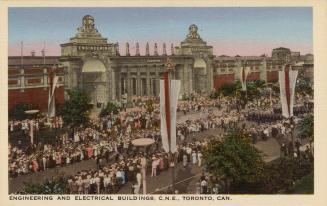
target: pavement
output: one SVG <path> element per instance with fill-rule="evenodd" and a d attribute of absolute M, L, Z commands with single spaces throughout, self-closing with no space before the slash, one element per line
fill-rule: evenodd
<path fill-rule="evenodd" d="M 66 175 L 73 175 L 82 170 L 86 170 L 96 168 L 96 161 L 92 159 L 91 160 L 87 160 L 67 166 L 54 168 L 35 173 L 32 173 L 14 178 L 9 180 L 9 193 L 14 193 L 23 190 L 24 186 L 24 182 L 41 183 L 46 179 L 57 175 L 62 172 Z M 202 170 L 200 167 L 189 164 L 185 170 L 180 162 L 175 167 L 175 182 L 177 183 L 175 189 L 179 191 L 180 194 L 184 193 L 187 194 L 195 194 L 195 184 L 198 180 Z M 274 138 L 270 138 L 266 141 L 258 141 L 254 146 L 264 154 L 264 161 L 268 162 L 280 157 L 280 147 L 278 142 Z M 147 189 L 148 193 L 152 193 L 158 190 L 166 190 L 171 183 L 171 168 L 166 171 L 163 171 L 159 176 L 153 177 L 147 176 Z M 193 138 L 199 139 L 206 138 L 209 136 L 216 136 L 223 133 L 222 128 L 216 128 L 197 133 L 192 134 L 185 138 L 187 142 L 193 141 Z M 208 114 L 194 113 L 189 113 L 185 115 L 178 113 L 177 121 L 182 122 L 187 120 L 205 117 Z M 126 184 L 117 192 L 120 194 L 131 194 L 131 184 Z"/>

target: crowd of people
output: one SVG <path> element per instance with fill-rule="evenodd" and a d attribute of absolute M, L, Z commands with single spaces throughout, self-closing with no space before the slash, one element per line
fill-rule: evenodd
<path fill-rule="evenodd" d="M 185 114 L 202 113 L 196 118 L 177 122 L 177 151 L 172 159 L 161 149 L 160 126 L 160 112 L 158 99 L 153 98 L 137 99 L 133 102 L 133 108 L 126 110 L 122 110 L 117 114 L 112 113 L 106 116 L 92 118 L 88 124 L 73 129 L 58 136 L 59 144 L 47 144 L 33 143 L 29 152 L 15 145 L 9 144 L 9 162 L 8 169 L 10 177 L 14 178 L 18 176 L 34 172 L 44 171 L 50 168 L 66 166 L 82 161 L 94 159 L 98 167 L 88 170 L 82 170 L 68 178 L 70 194 L 85 194 L 116 193 L 123 185 L 130 184 L 132 193 L 138 194 L 142 185 L 142 162 L 145 157 L 147 162 L 146 172 L 154 178 L 162 172 L 179 163 L 186 169 L 190 166 L 202 168 L 203 164 L 203 151 L 209 143 L 207 139 L 194 138 L 194 134 L 208 130 L 220 128 L 223 135 L 228 128 L 241 127 L 247 133 L 254 144 L 260 139 L 265 140 L 271 137 L 286 136 L 291 132 L 287 122 L 283 119 L 277 110 L 273 110 L 271 103 L 278 100 L 274 96 L 271 101 L 261 98 L 247 104 L 246 108 L 241 108 L 236 100 L 230 97 L 215 99 L 211 99 L 200 96 L 194 96 L 191 101 L 179 101 L 177 111 Z M 44 127 L 57 128 L 64 128 L 65 124 L 61 117 L 56 117 L 50 121 L 46 119 L 40 119 L 16 121 L 9 121 L 9 133 L 22 130 L 25 135 L 29 133 L 31 124 L 35 127 L 35 133 Z M 221 193 L 225 188 L 223 180 L 206 175 L 202 175 L 196 186 L 197 194 Z M 131 141 L 142 137 L 152 138 L 155 142 L 145 150 L 133 146 Z M 313 110 L 303 109 L 298 112 L 304 115 Z M 296 101 L 300 105 L 304 105 L 303 101 Z M 152 102 L 150 111 L 148 102 Z"/>

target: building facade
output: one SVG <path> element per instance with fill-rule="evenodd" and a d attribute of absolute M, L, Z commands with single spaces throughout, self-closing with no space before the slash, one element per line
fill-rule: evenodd
<path fill-rule="evenodd" d="M 36 56 L 35 57 L 33 53 L 31 56 L 15 56 L 9 57 L 8 62 L 8 107 L 9 111 L 16 105 L 24 103 L 32 104 L 42 111 L 47 111 L 48 105 L 50 82 L 51 74 L 54 75 L 53 71 L 56 71 L 56 75 L 58 75 L 58 82 L 56 88 L 55 97 L 55 101 L 57 105 L 64 104 L 64 77 L 63 68 L 59 67 L 58 57 L 56 56 L 49 57 L 41 56 Z"/>
<path fill-rule="evenodd" d="M 134 54 L 130 54 L 128 42 L 126 45 L 126 50 L 124 55 L 120 54 L 118 43 L 109 43 L 107 39 L 102 37 L 95 27 L 93 17 L 88 15 L 83 18 L 82 26 L 78 28 L 78 32 L 75 37 L 71 38 L 69 42 L 61 45 L 61 54 L 60 61 L 65 70 L 65 90 L 69 90 L 75 88 L 81 88 L 88 92 L 94 104 L 104 104 L 109 101 L 116 100 L 120 100 L 125 93 L 128 97 L 135 96 L 159 96 L 159 81 L 165 69 L 165 62 L 168 57 L 165 44 L 162 45 L 162 51 L 159 55 L 158 44 L 154 43 L 153 53 L 150 53 L 149 45 L 147 42 L 145 55 L 140 55 L 140 47 L 137 42 L 135 46 L 136 49 Z M 171 53 L 169 56 L 175 64 L 175 69 L 173 75 L 175 79 L 182 80 L 180 98 L 189 96 L 192 92 L 207 92 L 212 90 L 213 86 L 213 74 L 212 63 L 214 58 L 212 46 L 208 46 L 206 42 L 202 40 L 198 33 L 198 29 L 196 25 L 189 26 L 189 32 L 184 41 L 182 41 L 180 46 L 174 47 L 170 45 Z"/>
<path fill-rule="evenodd" d="M 120 52 L 119 43 L 112 43 L 102 36 L 95 26 L 94 18 L 88 14 L 82 18 L 82 24 L 77 30 L 77 34 L 69 39 L 68 43 L 61 44 L 61 57 L 47 57 L 47 62 L 42 62 L 42 57 L 24 57 L 24 63 L 21 62 L 20 57 L 9 57 L 9 107 L 25 100 L 38 105 L 42 108 L 47 108 L 47 99 L 42 96 L 49 94 L 46 92 L 49 85 L 49 71 L 52 66 L 60 67 L 59 72 L 60 78 L 57 92 L 59 104 L 64 101 L 64 97 L 67 98 L 66 91 L 76 88 L 85 90 L 91 98 L 91 104 L 104 106 L 109 101 L 121 101 L 125 97 L 130 98 L 134 96 L 159 96 L 159 82 L 165 69 L 165 63 L 168 57 L 174 62 L 175 68 L 172 74 L 173 78 L 181 80 L 181 87 L 180 98 L 187 98 L 193 93 L 209 93 L 227 83 L 231 83 L 240 78 L 240 67 L 249 66 L 250 70 L 247 81 L 263 80 L 269 83 L 278 81 L 278 73 L 285 63 L 290 63 L 306 77 L 313 79 L 313 54 L 302 55 L 287 48 L 280 47 L 272 50 L 271 58 L 266 55 L 256 56 L 214 56 L 213 47 L 207 44 L 199 35 L 197 26 L 193 24 L 189 27 L 187 36 L 178 46 L 168 45 L 171 54 L 167 54 L 166 44 L 161 45 L 161 52 L 156 42 L 150 52 L 150 43 L 145 43 L 145 54 L 140 54 L 140 44 L 136 43 L 134 52 L 130 53 L 130 45 L 126 42 L 124 54 Z"/>

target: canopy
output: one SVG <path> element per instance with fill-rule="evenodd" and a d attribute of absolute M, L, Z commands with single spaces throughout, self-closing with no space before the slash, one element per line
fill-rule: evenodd
<path fill-rule="evenodd" d="M 147 146 L 153 144 L 155 141 L 151 138 L 138 138 L 140 139 L 136 139 L 132 140 L 132 144 L 135 146 Z"/>

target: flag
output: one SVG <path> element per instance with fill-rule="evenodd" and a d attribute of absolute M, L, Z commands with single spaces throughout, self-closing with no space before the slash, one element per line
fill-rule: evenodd
<path fill-rule="evenodd" d="M 54 117 L 55 115 L 55 91 L 58 80 L 58 76 L 55 76 L 53 79 L 52 85 L 51 88 L 51 92 L 49 88 L 48 110 L 48 116 L 50 117 Z"/>
<path fill-rule="evenodd" d="M 250 67 L 241 67 L 240 70 L 240 79 L 242 87 L 242 91 L 246 91 L 246 80 L 250 70 Z"/>
<path fill-rule="evenodd" d="M 172 80 L 170 81 L 170 85 L 165 86 L 165 80 L 160 80 L 160 106 L 161 128 L 161 133 L 163 148 L 166 152 L 172 152 L 172 153 L 176 152 L 176 121 L 177 105 L 180 88 L 181 83 L 180 80 Z M 169 115 L 167 115 L 167 110 L 168 108 L 169 110 Z M 166 98 L 168 93 L 168 99 L 166 99 Z M 167 102 L 169 106 L 167 109 L 167 106 Z M 168 92 L 165 90 L 168 89 Z"/>
<path fill-rule="evenodd" d="M 171 138 L 170 150 L 172 153 L 176 152 L 177 148 L 176 147 L 176 128 L 177 110 L 177 106 L 180 89 L 181 85 L 181 81 L 179 80 L 171 80 L 171 91 L 169 92 L 170 94 L 170 108 L 171 128 L 170 126 Z"/>
<path fill-rule="evenodd" d="M 282 108 L 282 114 L 285 118 L 289 118 L 293 116 L 294 96 L 295 92 L 296 78 L 297 80 L 298 71 L 290 69 L 290 65 L 286 65 L 282 71 L 279 71 L 279 76 L 280 92 L 280 96 Z"/>

